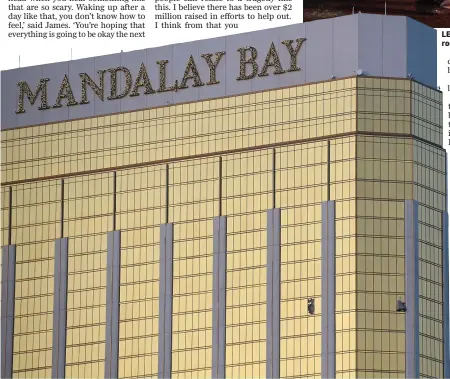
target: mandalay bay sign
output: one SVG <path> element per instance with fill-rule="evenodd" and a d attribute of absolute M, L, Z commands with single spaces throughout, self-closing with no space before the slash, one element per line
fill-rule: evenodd
<path fill-rule="evenodd" d="M 156 60 L 156 69 L 159 74 L 158 83 L 152 83 L 145 64 L 141 63 L 139 70 L 134 76 L 128 68 L 120 67 L 98 70 L 96 79 L 85 73 L 79 73 L 79 81 L 75 83 L 70 83 L 68 75 L 64 75 L 57 93 L 49 93 L 48 88 L 49 78 L 41 78 L 33 91 L 26 81 L 18 81 L 18 100 L 16 110 L 17 114 L 25 113 L 25 97 L 33 107 L 39 98 L 36 108 L 43 111 L 54 108 L 60 108 L 64 106 L 79 106 L 85 104 L 89 104 L 91 96 L 96 96 L 102 101 L 107 101 L 144 95 L 154 95 L 162 92 L 183 90 L 192 87 L 198 87 L 206 85 L 214 85 L 220 83 L 216 76 L 216 72 L 226 51 L 200 54 L 202 58 L 209 68 L 209 74 L 207 78 L 202 78 L 197 68 L 197 63 L 191 55 L 187 61 L 184 73 L 180 72 L 180 79 L 168 84 L 166 78 L 166 68 L 171 63 L 167 60 Z M 283 40 L 281 48 L 287 49 L 290 59 L 289 67 L 282 66 L 275 44 L 271 43 L 266 53 L 264 62 L 260 68 L 257 62 L 258 52 L 256 48 L 249 46 L 238 48 L 239 57 L 239 71 L 235 80 L 248 80 L 257 77 L 264 77 L 269 75 L 269 67 L 272 74 L 276 75 L 301 70 L 297 63 L 299 53 L 306 38 L 299 38 L 295 40 Z M 78 86 L 80 98 L 75 98 L 73 91 L 74 86 Z M 105 95 L 105 79 L 109 81 L 109 91 Z"/>

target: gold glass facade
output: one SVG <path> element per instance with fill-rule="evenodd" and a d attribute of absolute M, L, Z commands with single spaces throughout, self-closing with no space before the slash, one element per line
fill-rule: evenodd
<path fill-rule="evenodd" d="M 7 245 L 9 220 L 8 195 L 12 189 L 11 243 L 17 246 L 14 346 L 14 377 L 51 377 L 54 240 L 60 237 L 61 179 L 64 179 L 64 232 L 69 241 L 66 376 L 73 378 L 100 378 L 104 377 L 106 298 L 106 268 L 107 232 L 113 230 L 113 171 L 117 172 L 116 204 L 117 228 L 121 233 L 120 315 L 119 326 L 119 378 L 158 376 L 159 226 L 167 221 L 174 224 L 172 378 L 209 378 L 212 372 L 213 218 L 221 213 L 227 217 L 226 378 L 266 378 L 266 288 L 267 210 L 273 207 L 273 187 L 276 206 L 281 209 L 280 377 L 285 378 L 321 378 L 321 202 L 333 199 L 336 203 L 336 312 L 336 378 L 405 377 L 405 313 L 396 312 L 396 300 L 405 297 L 404 200 L 419 200 L 420 368 L 422 377 L 443 377 L 443 341 L 442 212 L 445 208 L 445 152 L 442 148 L 442 94 L 411 80 L 355 77 L 326 82 L 107 116 L 2 131 L 2 239 Z M 315 314 L 307 314 L 306 299 L 315 298 Z M 275 161 L 275 187 L 272 181 Z"/>
<path fill-rule="evenodd" d="M 67 377 L 102 377 L 104 372 L 106 301 L 106 234 L 110 229 L 108 213 L 110 213 L 108 200 L 111 196 L 110 173 L 90 175 L 89 180 L 84 177 L 74 177 L 66 179 L 64 185 L 65 219 L 65 237 L 68 237 L 68 278 L 66 372 Z"/>

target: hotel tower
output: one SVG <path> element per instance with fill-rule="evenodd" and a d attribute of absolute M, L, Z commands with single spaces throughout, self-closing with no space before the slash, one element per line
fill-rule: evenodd
<path fill-rule="evenodd" d="M 448 306 L 449 282 L 446 152 L 443 148 L 442 95 L 436 84 L 436 31 L 406 17 L 359 14 L 187 43 L 5 71 L 1 73 L 1 238 L 1 378 L 416 378 L 450 378 Z"/>

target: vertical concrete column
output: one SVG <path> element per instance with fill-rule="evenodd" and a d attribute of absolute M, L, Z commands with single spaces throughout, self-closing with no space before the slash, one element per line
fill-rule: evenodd
<path fill-rule="evenodd" d="M 214 234 L 213 235 L 213 284 L 212 315 L 213 319 L 212 328 L 212 379 L 225 379 L 225 361 L 226 341 L 225 337 L 226 327 L 226 266 L 227 262 L 226 255 L 226 239 L 227 235 L 226 224 L 226 216 L 216 216 L 213 221 Z"/>
<path fill-rule="evenodd" d="M 120 290 L 120 266 L 121 238 L 120 231 L 110 231 L 107 236 L 107 275 L 106 298 L 106 327 L 105 336 L 106 340 L 105 347 L 105 379 L 118 378 L 119 333 Z"/>
<path fill-rule="evenodd" d="M 281 243 L 281 209 L 275 208 L 267 210 L 267 293 L 266 308 L 267 316 L 266 363 L 266 378 L 280 378 L 280 265 Z"/>
<path fill-rule="evenodd" d="M 449 298 L 450 294 L 449 287 L 449 250 L 448 237 L 449 229 L 448 216 L 448 212 L 444 211 L 442 214 L 442 238 L 443 250 L 442 254 L 443 258 L 443 307 L 444 317 L 443 322 L 444 356 L 444 379 L 450 378 L 450 343 L 449 306 Z"/>
<path fill-rule="evenodd" d="M 322 202 L 321 249 L 322 291 L 322 313 L 321 317 L 322 339 L 322 378 L 335 378 L 335 364 L 336 360 L 335 337 L 336 330 L 335 325 L 335 297 L 336 293 L 335 286 L 335 257 L 336 253 L 335 248 L 335 201 Z"/>
<path fill-rule="evenodd" d="M 406 328 L 406 378 L 418 378 L 420 373 L 419 362 L 419 272 L 419 241 L 418 202 L 415 200 L 406 200 L 404 209 L 405 259 L 405 284 L 406 320 L 405 324 Z"/>
<path fill-rule="evenodd" d="M 1 351 L 1 378 L 12 378 L 13 370 L 13 347 L 14 325 L 15 290 L 16 256 L 16 245 L 9 245 L 2 248 L 2 269 L 1 288 L 2 292 L 1 303 L 1 343 L 0 347 Z"/>
<path fill-rule="evenodd" d="M 68 238 L 60 238 L 55 241 L 54 281 L 54 298 L 53 321 L 53 335 L 52 358 L 52 378 L 56 379 L 65 378 L 66 352 L 67 311 L 67 294 L 68 272 Z"/>
<path fill-rule="evenodd" d="M 160 226 L 160 269 L 159 292 L 159 316 L 158 349 L 158 378 L 163 379 L 171 378 L 172 348 L 172 322 L 173 290 L 173 223 L 167 223 Z"/>

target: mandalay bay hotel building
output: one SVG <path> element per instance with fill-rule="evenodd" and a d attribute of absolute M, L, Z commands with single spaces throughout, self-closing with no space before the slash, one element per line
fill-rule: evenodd
<path fill-rule="evenodd" d="M 449 378 L 448 271 L 448 220 L 446 204 L 446 155 L 443 149 L 442 95 L 436 86 L 436 31 L 405 17 L 360 14 L 219 38 L 1 72 L 2 219 L 1 378 L 44 378 Z"/>

